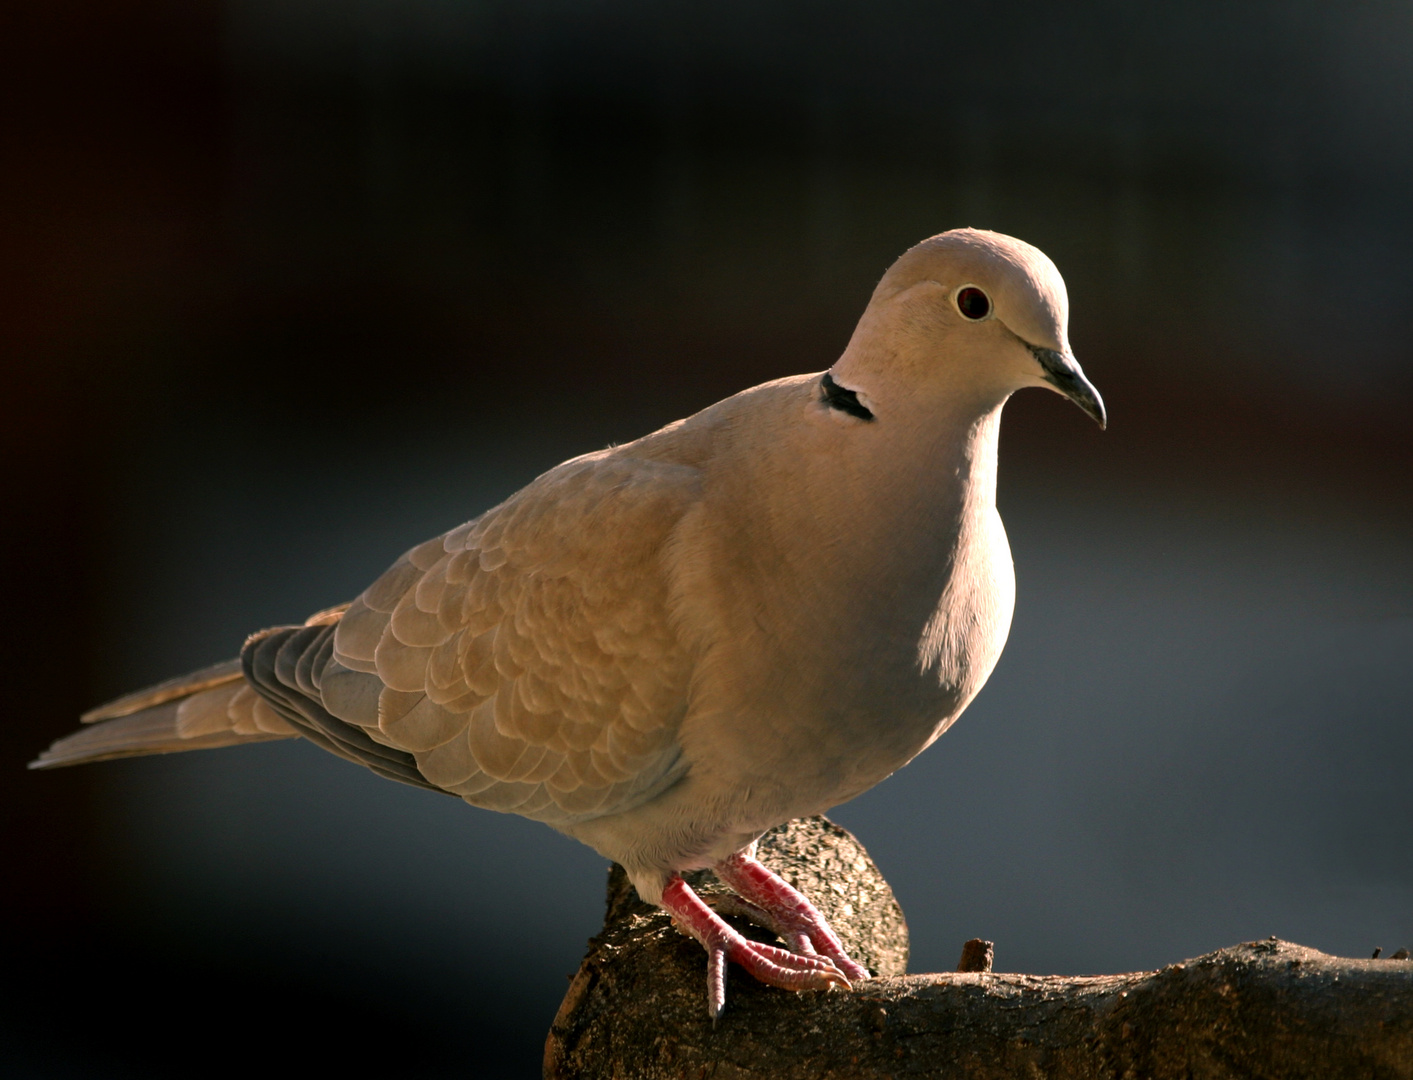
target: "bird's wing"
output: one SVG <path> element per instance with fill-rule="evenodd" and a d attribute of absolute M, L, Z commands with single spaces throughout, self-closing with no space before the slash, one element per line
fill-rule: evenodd
<path fill-rule="evenodd" d="M 693 468 L 618 457 L 608 452 L 567 462 L 474 521 L 411 550 L 359 597 L 337 623 L 315 690 L 328 714 L 361 729 L 377 744 L 410 755 L 424 780 L 477 805 L 564 825 L 627 809 L 662 791 L 682 773 L 675 735 L 689 695 L 690 659 L 671 623 L 668 551 L 675 527 L 699 496 L 700 474 Z"/>

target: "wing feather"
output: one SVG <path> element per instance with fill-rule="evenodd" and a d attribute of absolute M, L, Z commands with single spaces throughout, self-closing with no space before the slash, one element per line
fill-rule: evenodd
<path fill-rule="evenodd" d="M 406 692 L 424 692 L 427 680 L 427 669 L 432 650 L 408 645 L 399 641 L 389 628 L 379 645 L 375 655 L 378 677 L 390 688 Z"/>
<path fill-rule="evenodd" d="M 464 715 L 449 711 L 424 695 L 409 710 L 393 721 L 385 721 L 379 726 L 382 733 L 395 745 L 415 753 L 434 749 L 465 733 L 467 724 Z"/>
<path fill-rule="evenodd" d="M 376 728 L 379 723 L 379 698 L 384 688 L 383 683 L 373 674 L 347 668 L 335 659 L 326 665 L 321 677 L 320 694 L 325 708 L 338 719 L 367 728 Z"/>
<path fill-rule="evenodd" d="M 445 553 L 444 537 L 436 537 L 415 547 L 407 553 L 406 557 L 409 562 L 420 571 L 425 572 L 441 561 Z"/>
<path fill-rule="evenodd" d="M 444 627 L 434 611 L 425 611 L 418 606 L 418 594 L 422 581 L 406 593 L 393 611 L 388 629 L 401 644 L 415 647 L 432 648 L 442 644 L 455 632 L 454 628 Z"/>
<path fill-rule="evenodd" d="M 610 451 L 566 463 L 483 516 L 407 552 L 347 609 L 325 650 L 323 667 L 294 663 L 289 674 L 301 687 L 315 686 L 329 715 L 364 729 L 379 743 L 410 754 L 424 780 L 480 806 L 516 812 L 560 826 L 627 809 L 674 782 L 682 770 L 676 734 L 687 700 L 691 660 L 671 624 L 667 547 L 678 522 L 699 497 L 700 475 L 692 468 L 623 458 Z"/>
<path fill-rule="evenodd" d="M 334 637 L 334 657 L 341 665 L 352 670 L 375 674 L 377 669 L 375 658 L 377 648 L 391 615 L 369 608 L 361 597 L 351 604 L 336 627 Z"/>
<path fill-rule="evenodd" d="M 453 739 L 428 750 L 415 754 L 418 769 L 431 783 L 450 791 L 456 791 L 458 786 L 468 781 L 485 775 L 473 753 L 466 731 L 462 728 Z"/>
<path fill-rule="evenodd" d="M 411 559 L 411 552 L 402 557 L 364 592 L 361 597 L 365 605 L 373 610 L 390 614 L 409 587 L 413 586 L 419 580 L 423 573 Z"/>

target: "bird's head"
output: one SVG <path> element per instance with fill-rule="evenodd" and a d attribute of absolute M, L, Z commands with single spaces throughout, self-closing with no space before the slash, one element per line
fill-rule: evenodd
<path fill-rule="evenodd" d="M 975 401 L 979 407 L 1004 401 L 1010 393 L 1027 386 L 1048 386 L 1072 400 L 1103 428 L 1107 420 L 1101 396 L 1085 376 L 1070 349 L 1067 336 L 1068 301 L 1064 282 L 1052 261 L 1034 246 L 1000 233 L 959 228 L 930 238 L 907 250 L 883 276 L 843 356 L 828 373 L 829 381 L 845 395 L 852 393 L 864 412 L 886 412 L 893 403 L 925 402 L 934 396 Z"/>

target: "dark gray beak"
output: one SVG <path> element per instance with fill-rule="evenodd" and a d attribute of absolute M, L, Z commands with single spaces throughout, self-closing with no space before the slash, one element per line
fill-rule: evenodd
<path fill-rule="evenodd" d="M 1106 427 L 1106 413 L 1102 398 L 1096 388 L 1089 382 L 1074 357 L 1054 350 L 1031 345 L 1030 350 L 1043 370 L 1044 379 L 1077 405 L 1099 424 L 1101 430 Z"/>

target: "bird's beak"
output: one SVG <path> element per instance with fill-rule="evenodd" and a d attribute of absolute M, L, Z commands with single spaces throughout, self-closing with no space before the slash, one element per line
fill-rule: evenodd
<path fill-rule="evenodd" d="M 1037 346 L 1030 346 L 1030 350 L 1042 369 L 1044 379 L 1083 410 L 1104 430 L 1107 421 L 1105 408 L 1101 395 L 1084 374 L 1075 358 L 1067 353 Z"/>

